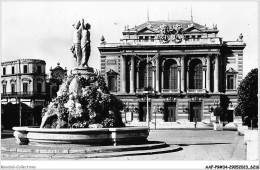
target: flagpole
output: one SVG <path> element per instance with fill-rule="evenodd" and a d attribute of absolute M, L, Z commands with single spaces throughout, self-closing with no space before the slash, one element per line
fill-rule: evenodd
<path fill-rule="evenodd" d="M 149 68 L 148 61 L 148 52 L 147 54 L 147 95 L 146 93 L 147 97 L 147 115 L 146 113 L 147 119 L 146 117 L 147 125 L 148 129 L 149 127 L 149 88 L 148 90 L 149 83 L 149 79 L 148 81 L 149 75 L 149 70 L 148 66 Z"/>

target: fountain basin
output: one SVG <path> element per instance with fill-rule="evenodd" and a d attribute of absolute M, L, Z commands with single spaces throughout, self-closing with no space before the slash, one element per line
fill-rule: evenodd
<path fill-rule="evenodd" d="M 52 129 L 33 127 L 13 127 L 14 135 L 16 139 L 16 143 L 20 145 L 37 144 L 75 144 L 98 145 L 112 145 L 110 144 L 116 145 L 119 143 L 143 142 L 147 141 L 147 137 L 149 136 L 149 129 L 144 127 L 132 127 L 110 128 L 87 128 L 65 129 Z"/>

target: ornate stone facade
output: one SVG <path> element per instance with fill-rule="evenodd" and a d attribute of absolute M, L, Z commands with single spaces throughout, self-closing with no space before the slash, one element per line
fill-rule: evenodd
<path fill-rule="evenodd" d="M 120 75 L 113 78 L 114 84 L 118 84 L 113 92 L 126 103 L 126 107 L 130 108 L 132 114 L 131 125 L 138 121 L 140 126 L 144 120 L 142 115 L 146 114 L 144 101 L 140 100 L 144 97 L 143 91 L 150 86 L 153 90 L 155 94 L 151 99 L 149 112 L 152 122 L 155 118 L 157 122 L 210 122 L 212 118 L 210 108 L 219 105 L 225 108 L 225 112 L 229 114 L 224 117 L 226 121 L 231 122 L 235 119 L 234 114 L 227 111 L 229 104 L 237 105 L 237 87 L 242 80 L 243 64 L 243 50 L 246 45 L 242 40 L 241 35 L 238 41 L 222 41 L 222 38 L 217 36 L 219 31 L 216 26 L 209 28 L 193 22 L 194 21 L 149 21 L 131 29 L 127 28 L 123 33 L 124 39 L 119 43 L 101 43 L 99 49 L 101 56 L 101 74 L 106 77 L 112 72 Z M 167 100 L 172 97 L 176 100 Z"/>
<path fill-rule="evenodd" d="M 40 122 L 41 116 L 41 108 L 44 106 L 46 98 L 46 79 L 45 68 L 46 64 L 44 60 L 30 59 L 18 59 L 18 60 L 3 62 L 1 63 L 2 69 L 1 80 L 1 103 L 4 109 L 1 110 L 4 112 L 2 118 L 11 119 L 8 117 L 12 117 L 12 119 L 19 119 L 19 109 L 18 104 L 21 100 L 22 125 L 34 125 Z M 19 121 L 13 121 L 14 125 L 19 125 Z M 7 106 L 11 106 L 8 110 Z M 17 110 L 11 110 L 15 108 Z"/>
<path fill-rule="evenodd" d="M 53 99 L 51 98 L 57 97 L 57 93 L 61 84 L 63 83 L 63 79 L 67 76 L 67 70 L 65 66 L 64 70 L 60 65 L 60 63 L 57 63 L 57 66 L 54 68 L 51 67 L 50 70 L 50 74 L 48 79 L 47 80 L 47 87 L 46 87 L 49 94 L 49 99 L 47 100 L 51 101 Z"/>

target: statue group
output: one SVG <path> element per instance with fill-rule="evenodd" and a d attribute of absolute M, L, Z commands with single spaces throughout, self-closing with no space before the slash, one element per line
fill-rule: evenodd
<path fill-rule="evenodd" d="M 90 24 L 88 23 L 84 24 L 84 19 L 83 19 L 72 25 L 73 27 L 73 43 L 71 48 L 71 52 L 73 53 L 74 58 L 76 58 L 77 63 L 77 67 L 90 67 L 88 66 L 88 62 L 90 55 L 90 34 L 89 30 L 90 28 Z"/>

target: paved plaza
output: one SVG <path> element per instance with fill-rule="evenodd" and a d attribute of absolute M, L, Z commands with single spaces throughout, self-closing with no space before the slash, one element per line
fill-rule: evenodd
<path fill-rule="evenodd" d="M 81 160 L 122 160 L 183 160 L 187 161 L 191 160 L 246 160 L 246 145 L 243 144 L 243 136 L 238 136 L 236 131 L 227 131 L 229 130 L 222 131 L 204 130 L 194 129 L 184 130 L 173 129 L 169 130 L 151 130 L 148 140 L 151 141 L 162 141 L 166 143 L 171 147 L 179 146 L 181 149 L 174 150 L 167 152 L 151 152 L 148 150 L 141 152 L 137 150 L 135 151 L 122 151 L 132 153 L 119 156 L 117 151 L 113 156 L 113 153 L 108 156 L 109 157 L 79 158 L 73 157 L 72 155 L 67 157 L 66 159 Z M 11 160 L 42 160 L 51 159 L 53 158 L 43 157 L 38 156 L 34 158 L 9 157 L 4 159 Z M 7 140 L 15 141 L 14 137 L 12 137 L 10 132 L 8 133 L 2 132 L 2 145 Z"/>
<path fill-rule="evenodd" d="M 159 154 L 145 155 L 131 156 L 127 156 L 112 158 L 96 158 L 96 160 L 158 160 L 179 160 L 179 161 L 183 160 L 187 161 L 198 160 L 246 160 L 246 145 L 243 144 L 243 136 L 238 136 L 236 131 L 224 131 L 202 130 L 154 130 L 150 132 L 148 140 L 159 141 L 163 141 L 170 145 L 178 145 L 182 147 L 182 150 L 174 152 L 165 153 Z"/>

